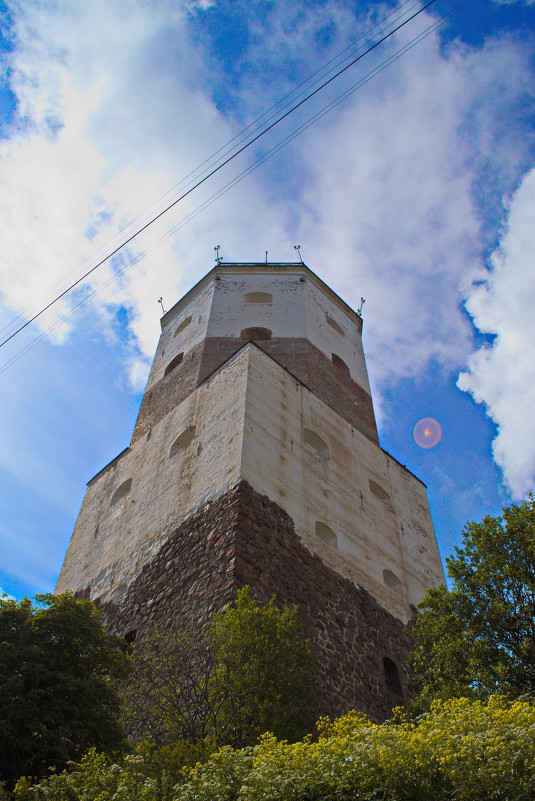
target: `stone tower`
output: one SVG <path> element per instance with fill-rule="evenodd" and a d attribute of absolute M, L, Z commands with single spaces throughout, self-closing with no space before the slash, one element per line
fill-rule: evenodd
<path fill-rule="evenodd" d="M 361 338 L 362 319 L 303 264 L 242 264 L 220 263 L 161 318 L 161 335 L 130 445 L 90 481 L 57 585 L 57 593 L 70 589 L 98 603 L 111 630 L 130 636 L 154 622 L 165 628 L 201 624 L 232 600 L 238 587 L 248 584 L 260 600 L 276 595 L 282 602 L 297 604 L 323 669 L 325 712 L 341 713 L 354 706 L 379 721 L 407 696 L 407 626 L 426 587 L 444 582 L 424 484 L 379 446 Z"/>

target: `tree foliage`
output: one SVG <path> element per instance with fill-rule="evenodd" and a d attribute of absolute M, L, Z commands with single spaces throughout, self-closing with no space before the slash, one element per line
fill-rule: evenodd
<path fill-rule="evenodd" d="M 256 603 L 247 587 L 238 592 L 236 603 L 214 616 L 208 631 L 191 631 L 168 634 L 156 632 L 136 643 L 132 656 L 132 674 L 124 689 L 126 729 L 134 740 L 150 739 L 159 746 L 181 740 L 204 745 L 205 752 L 212 751 L 215 745 L 227 744 L 237 746 L 252 744 L 267 730 L 276 732 L 279 736 L 295 740 L 307 732 L 313 724 L 315 711 L 314 694 L 315 675 L 309 642 L 305 639 L 294 610 L 278 607 L 274 599 L 264 606 Z"/>
<path fill-rule="evenodd" d="M 114 762 L 93 752 L 71 770 L 30 788 L 26 782 L 20 782 L 15 795 L 17 801 L 181 801 L 402 801 L 532 801 L 535 793 L 535 709 L 529 703 L 493 696 L 487 701 L 459 699 L 433 703 L 430 711 L 414 722 L 400 714 L 395 722 L 379 725 L 370 723 L 364 716 L 352 713 L 333 721 L 319 721 L 319 736 L 291 744 L 266 734 L 256 747 L 236 749 L 226 746 L 215 752 L 205 763 L 184 769 L 178 782 L 174 785 L 166 768 L 139 754 Z"/>
<path fill-rule="evenodd" d="M 463 695 L 486 697 L 489 693 L 498 692 L 511 697 L 535 696 L 535 498 L 531 496 L 526 502 L 505 508 L 501 517 L 486 516 L 481 523 L 469 523 L 465 526 L 463 544 L 447 562 L 448 573 L 453 582 L 451 592 L 442 587 L 429 590 L 421 604 L 423 613 L 414 627 L 416 642 L 412 657 L 415 679 L 420 692 L 420 704 L 423 708 L 434 697 L 448 698 Z"/>
<path fill-rule="evenodd" d="M 98 751 L 94 748 L 90 749 L 78 763 L 70 763 L 67 770 L 52 774 L 50 778 L 35 784 L 23 776 L 17 783 L 14 795 L 17 801 L 36 801 L 40 799 L 52 801 L 171 801 L 175 794 L 175 786 L 184 782 L 184 766 L 192 766 L 199 761 L 199 754 L 187 743 L 181 741 L 173 747 L 156 748 L 146 743 L 140 744 L 133 753 L 111 757 Z"/>
<path fill-rule="evenodd" d="M 222 699 L 216 680 L 216 669 L 215 656 L 206 632 L 198 631 L 164 632 L 154 629 L 136 642 L 131 655 L 131 670 L 127 681 L 122 686 L 124 725 L 130 739 L 136 743 L 149 741 L 159 748 L 181 741 L 197 744 L 203 753 L 209 753 L 213 748 L 213 735 L 218 729 Z"/>
<path fill-rule="evenodd" d="M 174 783 L 163 769 L 157 777 L 150 775 L 150 768 L 140 754 L 130 754 L 122 759 L 114 760 L 92 748 L 81 760 L 79 764 L 71 765 L 69 770 L 52 776 L 47 780 L 33 785 L 25 777 L 19 780 L 15 789 L 15 798 L 19 801 L 36 801 L 40 799 L 54 801 L 118 801 L 157 801 L 172 799 Z"/>
<path fill-rule="evenodd" d="M 35 597 L 40 606 L 34 606 L 28 598 L 21 601 L 0 599 L 0 778 L 10 784 L 23 773 L 42 777 L 50 766 L 63 767 L 69 759 L 78 759 L 92 745 L 108 752 L 121 746 L 124 740 L 119 720 L 119 699 L 110 678 L 125 675 L 126 659 L 116 640 L 105 633 L 98 612 L 90 602 L 76 600 L 71 593 L 60 595 L 39 595 Z"/>
<path fill-rule="evenodd" d="M 297 610 L 286 606 L 279 608 L 274 597 L 265 606 L 258 605 L 251 595 L 249 588 L 245 587 L 239 592 L 235 603 L 223 612 L 215 616 L 212 625 L 212 639 L 216 662 L 216 683 L 223 691 L 222 710 L 226 723 L 218 739 L 226 744 L 241 746 L 255 743 L 259 735 L 269 731 L 284 739 L 295 740 L 307 733 L 313 725 L 316 711 L 315 696 L 315 671 L 309 641 L 304 638 L 301 625 L 297 619 Z"/>

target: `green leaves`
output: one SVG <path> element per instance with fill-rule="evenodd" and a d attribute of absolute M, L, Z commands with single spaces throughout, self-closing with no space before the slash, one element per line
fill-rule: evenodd
<path fill-rule="evenodd" d="M 130 754 L 121 759 L 114 760 L 91 749 L 81 760 L 79 764 L 71 764 L 68 770 L 52 776 L 46 781 L 32 786 L 24 777 L 18 781 L 15 790 L 15 801 L 113 801 L 170 801 L 174 794 L 173 790 L 175 782 L 164 771 L 160 771 L 158 776 L 150 776 L 150 765 L 141 754 Z"/>
<path fill-rule="evenodd" d="M 216 681 L 221 688 L 225 688 L 222 710 L 226 718 L 226 724 L 220 735 L 223 742 L 236 746 L 253 744 L 261 734 L 270 731 L 285 739 L 295 740 L 307 732 L 313 723 L 315 708 L 315 676 L 309 641 L 304 638 L 295 609 L 278 607 L 273 597 L 268 604 L 261 606 L 253 599 L 249 587 L 239 590 L 235 604 L 213 618 L 212 635 L 217 664 Z"/>
<path fill-rule="evenodd" d="M 231 751 L 224 749 L 213 755 L 206 763 L 186 772 L 187 784 L 177 787 L 173 801 L 289 801 L 473 801 L 531 801 L 535 787 L 535 709 L 525 702 L 510 703 L 496 695 L 487 702 L 459 699 L 434 703 L 429 713 L 414 721 L 401 719 L 398 723 L 377 725 L 354 713 L 350 713 L 329 724 L 322 722 L 319 739 L 289 744 L 267 735 L 254 749 Z"/>
<path fill-rule="evenodd" d="M 211 626 L 207 632 L 177 632 L 165 635 L 156 631 L 136 644 L 132 657 L 132 674 L 124 689 L 126 729 L 134 740 L 151 739 L 157 746 L 170 745 L 178 739 L 200 744 L 208 754 L 218 745 L 240 746 L 254 744 L 259 736 L 268 730 L 288 739 L 297 739 L 309 730 L 315 720 L 314 666 L 308 641 L 304 637 L 294 609 L 277 607 L 274 598 L 266 605 L 257 604 L 247 587 L 239 591 L 236 602 L 222 613 L 214 616 Z"/>
<path fill-rule="evenodd" d="M 420 690 L 420 708 L 425 708 L 433 697 L 447 698 L 465 694 L 481 698 L 495 691 L 511 697 L 535 694 L 535 500 L 532 495 L 526 502 L 503 509 L 503 517 L 485 517 L 481 523 L 468 523 L 464 529 L 463 548 L 456 548 L 456 555 L 447 560 L 448 572 L 453 581 L 452 591 L 440 587 L 428 591 L 421 604 L 423 612 L 413 630 L 416 642 L 412 657 L 415 679 Z"/>
<path fill-rule="evenodd" d="M 527 703 L 494 696 L 485 702 L 461 699 L 433 703 L 430 711 L 415 721 L 401 714 L 395 722 L 377 725 L 356 713 L 350 713 L 334 721 L 320 720 L 318 736 L 290 744 L 266 734 L 255 747 L 236 749 L 225 746 L 216 751 L 205 763 L 173 771 L 172 754 L 156 750 L 148 753 L 144 749 L 116 761 L 91 751 L 79 764 L 70 766 L 70 770 L 31 787 L 24 781 L 19 782 L 15 794 L 16 801 L 532 801 L 535 789 L 535 709 Z"/>
<path fill-rule="evenodd" d="M 110 679 L 126 675 L 127 662 L 117 639 L 106 634 L 100 621 L 100 615 L 90 602 L 76 600 L 71 593 L 61 595 L 43 595 L 35 597 L 41 606 L 34 606 L 27 598 L 20 602 L 0 599 L 0 779 L 11 782 L 24 772 L 36 776 L 44 775 L 50 765 L 61 769 L 68 760 L 78 758 L 93 744 L 105 752 L 121 747 L 124 741 L 119 720 L 119 699 Z"/>

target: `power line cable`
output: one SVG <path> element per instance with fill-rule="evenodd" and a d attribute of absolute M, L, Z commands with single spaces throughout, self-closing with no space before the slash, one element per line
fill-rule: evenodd
<path fill-rule="evenodd" d="M 321 109 L 269 150 L 227 183 L 209 198 L 156 240 L 141 253 L 137 254 L 119 269 L 106 281 L 83 298 L 55 323 L 39 335 L 4 364 L 0 369 L 0 374 L 46 337 L 62 323 L 123 274 L 132 266 L 136 264 L 177 231 L 223 195 L 307 129 L 368 82 L 437 29 L 446 23 L 447 18 L 442 18 L 432 24 L 359 80 Z M 460 3 L 452 11 L 450 15 L 465 3 Z"/>
<path fill-rule="evenodd" d="M 189 183 L 193 183 L 193 176 L 200 176 L 255 132 L 260 129 L 260 121 L 268 122 L 276 116 L 274 110 L 287 108 L 290 104 L 290 97 L 296 99 L 305 95 L 304 86 L 310 88 L 318 83 L 321 78 L 330 73 L 350 56 L 343 55 L 352 52 L 360 41 L 367 38 L 377 29 L 384 28 L 387 21 L 391 19 L 397 21 L 407 12 L 402 10 L 410 3 L 409 11 L 418 6 L 418 1 L 407 0 L 372 26 L 286 94 L 192 170 L 177 183 L 128 222 L 121 226 L 115 234 L 109 238 L 83 260 L 78 267 L 70 271 L 66 276 L 55 283 L 50 290 L 60 287 L 65 279 L 74 274 L 86 263 L 108 247 L 138 221 L 150 219 L 149 212 L 160 205 L 163 200 L 174 193 L 178 186 L 188 185 L 188 179 L 192 179 Z M 1 334 L 13 329 L 17 322 L 31 312 L 32 306 L 28 306 L 13 318 L 0 329 Z"/>
<path fill-rule="evenodd" d="M 305 97 L 261 131 L 198 181 L 191 187 L 142 226 L 68 287 L 0 343 L 0 348 L 5 345 L 67 294 L 124 247 L 201 185 L 276 126 L 363 58 L 435 3 L 438 0 L 431 0 L 421 7 L 414 13 L 371 45 L 362 53 L 356 57 Z"/>
<path fill-rule="evenodd" d="M 433 24 L 362 78 L 290 133 L 283 139 L 227 183 L 196 209 L 191 212 L 157 241 L 159 243 L 175 232 L 205 209 L 275 154 L 314 124 L 338 105 L 424 39 L 438 28 L 445 24 L 446 20 L 442 19 Z"/>
<path fill-rule="evenodd" d="M 296 92 L 306 86 L 310 88 L 320 82 L 322 73 L 324 77 L 331 72 L 348 58 L 342 59 L 341 56 L 348 51 L 353 50 L 356 44 L 363 39 L 369 36 L 372 31 L 381 26 L 391 17 L 398 14 L 398 20 L 402 15 L 397 13 L 412 0 L 406 0 L 402 4 L 381 20 L 328 61 L 285 95 L 243 129 L 187 175 L 162 197 L 166 197 L 175 189 L 185 183 L 187 179 L 199 172 L 206 165 L 217 163 L 216 157 L 221 153 L 221 159 L 235 148 L 229 146 L 237 140 L 244 141 L 262 127 L 258 124 L 262 121 L 268 122 L 277 115 L 269 113 L 277 109 L 281 110 L 289 106 L 290 102 L 283 102 L 294 96 L 294 100 L 304 95 L 306 91 Z M 420 5 L 418 1 L 411 4 L 411 9 Z M 335 64 L 334 68 L 327 70 L 327 66 Z M 253 129 L 247 136 L 243 136 L 249 129 Z M 321 76 L 315 81 L 311 80 L 317 76 Z"/>

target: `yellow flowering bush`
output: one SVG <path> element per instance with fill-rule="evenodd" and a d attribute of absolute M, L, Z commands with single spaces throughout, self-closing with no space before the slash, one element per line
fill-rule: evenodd
<path fill-rule="evenodd" d="M 382 725 L 373 724 L 353 712 L 333 722 L 320 721 L 318 740 L 309 739 L 293 744 L 278 741 L 271 735 L 264 736 L 249 758 L 250 768 L 243 773 L 240 783 L 229 784 L 227 794 L 213 795 L 215 788 L 208 779 L 215 771 L 210 762 L 185 771 L 186 783 L 177 789 L 175 801 L 269 801 L 380 801 L 451 801 L 532 801 L 535 796 L 535 709 L 528 702 L 510 702 L 494 695 L 487 702 L 462 699 L 435 702 L 429 712 L 414 722 L 398 714 L 397 721 Z M 234 752 L 235 759 L 243 752 Z"/>
<path fill-rule="evenodd" d="M 428 713 L 413 721 L 399 709 L 391 721 L 378 726 L 354 711 L 334 721 L 323 719 L 318 723 L 318 736 L 290 744 L 266 733 L 254 748 L 234 749 L 226 746 L 212 754 L 206 762 L 169 772 L 169 754 L 159 762 L 158 751 L 135 754 L 114 763 L 107 757 L 91 752 L 68 772 L 56 775 L 33 786 L 21 779 L 15 793 L 16 801 L 532 801 L 535 797 L 535 708 L 526 701 L 511 701 L 493 695 L 489 700 L 455 699 L 434 702 Z"/>
<path fill-rule="evenodd" d="M 47 779 L 35 784 L 23 777 L 18 780 L 14 792 L 15 801 L 112 801 L 172 801 L 175 794 L 175 786 L 184 764 L 191 756 L 185 744 L 181 742 L 173 749 L 155 749 L 144 742 L 136 752 L 115 760 L 92 749 L 77 763 L 71 763 L 68 769 L 59 773 L 54 773 Z"/>
<path fill-rule="evenodd" d="M 16 801 L 111 801 L 161 801 L 172 798 L 173 784 L 165 789 L 165 777 L 153 778 L 147 776 L 143 757 L 139 755 L 130 755 L 117 762 L 102 754 L 98 754 L 92 749 L 79 763 L 72 765 L 70 770 L 55 774 L 33 786 L 24 777 L 18 780 L 14 793 Z"/>

